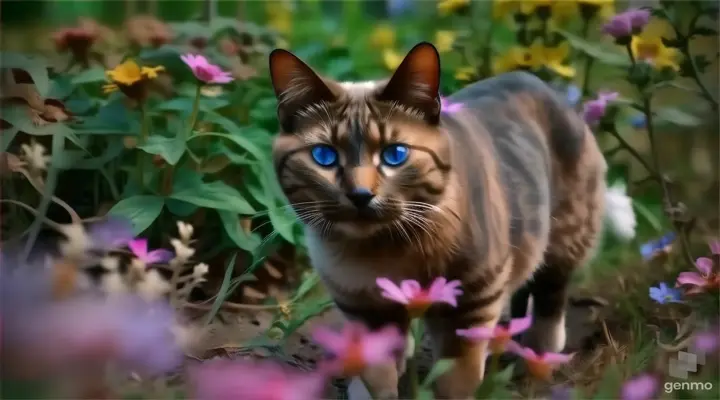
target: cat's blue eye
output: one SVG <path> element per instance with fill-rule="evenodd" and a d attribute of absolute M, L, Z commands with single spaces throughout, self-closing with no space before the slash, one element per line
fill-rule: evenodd
<path fill-rule="evenodd" d="M 406 162 L 409 157 L 410 152 L 410 148 L 406 145 L 400 144 L 391 144 L 383 149 L 381 155 L 382 163 L 388 166 L 394 167 L 399 166 Z"/>
<path fill-rule="evenodd" d="M 336 165 L 338 161 L 338 154 L 336 150 L 331 146 L 323 144 L 312 146 L 311 153 L 312 157 L 315 162 L 319 165 L 325 167 L 330 167 Z"/>

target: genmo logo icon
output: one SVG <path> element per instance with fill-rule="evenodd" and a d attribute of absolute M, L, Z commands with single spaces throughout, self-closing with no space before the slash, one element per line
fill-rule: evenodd
<path fill-rule="evenodd" d="M 681 379 L 688 379 L 688 372 L 697 372 L 698 365 L 705 365 L 705 355 L 703 351 L 698 350 L 694 344 L 691 344 L 686 351 L 679 351 L 676 358 L 671 358 L 669 364 L 669 369 L 668 373 L 671 377 Z"/>

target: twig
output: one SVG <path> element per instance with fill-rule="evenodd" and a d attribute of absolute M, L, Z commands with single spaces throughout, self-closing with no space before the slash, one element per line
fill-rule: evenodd
<path fill-rule="evenodd" d="M 688 29 L 688 35 L 682 35 L 679 30 L 677 25 L 673 23 L 670 23 L 680 44 L 679 49 L 688 62 L 691 68 L 691 74 L 690 78 L 692 78 L 701 90 L 703 96 L 717 109 L 718 107 L 718 102 L 700 78 L 699 72 L 695 61 L 690 52 L 689 45 L 692 33 L 698 20 L 702 14 L 698 13 L 690 21 Z"/>
<path fill-rule="evenodd" d="M 653 179 L 664 181 L 664 178 L 658 174 L 657 170 L 650 165 L 619 133 L 614 124 L 611 129 L 606 130 L 611 134 L 617 139 L 619 143 L 618 147 L 623 149 L 629 152 L 638 162 L 642 164 L 645 169 L 646 169 Z"/>
<path fill-rule="evenodd" d="M 590 71 L 594 62 L 594 58 L 586 54 L 584 54 L 585 60 L 583 83 L 581 90 L 581 95 L 585 96 L 589 94 Z M 582 29 L 582 35 L 583 39 L 587 39 L 589 31 L 590 23 L 590 19 L 584 19 L 584 23 Z"/>

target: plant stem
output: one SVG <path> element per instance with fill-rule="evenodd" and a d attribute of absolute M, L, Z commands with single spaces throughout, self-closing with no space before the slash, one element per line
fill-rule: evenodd
<path fill-rule="evenodd" d="M 417 399 L 419 390 L 418 371 L 416 359 L 414 354 L 407 359 L 406 369 L 406 373 L 409 374 L 410 384 L 410 395 L 412 399 Z M 414 318 L 416 319 L 411 320 L 410 327 L 410 333 L 413 337 L 414 347 L 418 346 L 417 345 L 416 334 L 420 329 L 419 325 L 422 321 L 418 318 Z"/>
<path fill-rule="evenodd" d="M 138 146 L 141 146 L 145 144 L 148 138 L 149 134 L 149 129 L 148 125 L 147 114 L 144 102 L 141 102 L 139 106 L 141 117 L 141 126 L 140 139 L 138 142 Z M 138 183 L 140 188 L 144 188 L 144 153 L 142 149 L 138 149 L 137 162 L 136 168 L 138 176 Z"/>
<path fill-rule="evenodd" d="M 197 121 L 197 117 L 199 113 L 199 103 L 201 96 L 202 85 L 199 81 L 196 90 L 195 97 L 192 110 L 189 121 L 188 131 L 186 135 L 186 139 L 187 138 L 191 137 L 194 130 L 195 125 Z"/>
<path fill-rule="evenodd" d="M 632 51 L 632 48 L 630 43 L 627 43 L 625 46 L 630 59 L 631 63 L 633 66 L 634 67 L 636 63 L 636 60 Z"/>
<path fill-rule="evenodd" d="M 614 136 L 619 142 L 619 147 L 629 152 L 647 171 L 653 178 L 658 180 L 663 181 L 662 176 L 659 176 L 657 170 L 650 165 L 619 133 L 614 125 L 612 128 L 607 131 Z"/>
<path fill-rule="evenodd" d="M 585 59 L 583 83 L 581 90 L 581 95 L 585 96 L 589 94 L 590 73 L 594 60 L 594 58 L 586 54 L 584 56 Z M 587 19 L 585 19 L 583 24 L 582 31 L 582 35 L 583 39 L 587 39 L 589 31 L 590 25 L 590 21 Z"/>
<path fill-rule="evenodd" d="M 687 59 L 691 69 L 691 74 L 690 78 L 693 79 L 700 89 L 704 98 L 705 97 L 717 110 L 718 106 L 718 100 L 715 98 L 701 79 L 696 63 L 690 52 L 689 46 L 691 35 L 701 14 L 697 13 L 691 20 L 688 27 L 688 36 L 682 35 L 679 31 L 677 24 L 671 24 L 677 38 L 681 39 L 681 44 L 679 48 L 683 56 Z"/>

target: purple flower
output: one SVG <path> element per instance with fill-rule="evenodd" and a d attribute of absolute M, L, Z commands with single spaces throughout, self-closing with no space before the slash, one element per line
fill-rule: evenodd
<path fill-rule="evenodd" d="M 222 70 L 219 66 L 212 64 L 202 55 L 186 54 L 180 57 L 183 62 L 190 68 L 197 79 L 204 83 L 222 84 L 231 82 L 233 79 L 231 73 Z"/>
<path fill-rule="evenodd" d="M 617 39 L 627 39 L 634 34 L 639 34 L 649 21 L 651 11 L 643 9 L 632 9 L 616 15 L 609 20 L 602 28 L 603 33 L 610 35 Z"/>
<path fill-rule="evenodd" d="M 640 252 L 643 259 L 648 260 L 654 257 L 658 254 L 662 252 L 667 252 L 674 241 L 677 235 L 673 232 L 669 232 L 658 239 L 650 241 L 644 244 L 640 248 Z"/>
<path fill-rule="evenodd" d="M 126 245 L 133 239 L 132 225 L 129 220 L 119 217 L 109 217 L 102 221 L 90 224 L 87 228 L 87 234 L 92 243 L 92 248 L 103 251 L 113 250 Z"/>
<path fill-rule="evenodd" d="M 319 373 L 305 373 L 289 370 L 281 366 L 267 362 L 249 362 L 220 359 L 216 359 L 201 364 L 190 369 L 189 376 L 194 399 L 202 400 L 237 399 L 250 400 L 269 400 L 273 399 L 292 400 L 313 400 L 321 398 L 325 377 Z"/>
<path fill-rule="evenodd" d="M 596 125 L 605 115 L 608 103 L 615 100 L 619 96 L 617 92 L 601 92 L 596 99 L 591 100 L 585 103 L 583 107 L 583 112 L 584 120 L 590 125 Z"/>
<path fill-rule="evenodd" d="M 445 97 L 441 97 L 441 111 L 442 113 L 451 114 L 459 111 L 464 108 L 462 103 L 454 103 L 450 101 Z"/>
<path fill-rule="evenodd" d="M 650 287 L 649 293 L 650 298 L 661 304 L 672 303 L 672 302 L 677 303 L 683 302 L 681 300 L 681 292 L 677 289 L 672 288 L 668 287 L 666 283 L 662 282 L 658 287 Z"/>
<path fill-rule="evenodd" d="M 171 251 L 163 249 L 159 249 L 148 251 L 148 246 L 147 239 L 140 238 L 132 240 L 128 243 L 128 247 L 136 257 L 146 264 L 154 264 L 167 262 L 175 256 Z"/>
<path fill-rule="evenodd" d="M 621 390 L 621 400 L 648 400 L 653 399 L 658 387 L 658 379 L 650 374 L 643 374 L 627 381 L 623 386 Z"/>
<path fill-rule="evenodd" d="M 571 400 L 573 397 L 572 389 L 565 385 L 556 385 L 551 388 L 550 400 Z"/>
<path fill-rule="evenodd" d="M 462 295 L 462 290 L 458 288 L 461 284 L 460 280 L 455 280 L 448 282 L 446 278 L 438 276 L 426 290 L 421 287 L 420 283 L 414 280 L 402 280 L 399 286 L 386 278 L 377 278 L 376 283 L 382 290 L 382 297 L 398 303 L 404 304 L 412 317 L 421 317 L 433 303 L 446 303 L 454 307 L 457 307 L 457 296 Z"/>
<path fill-rule="evenodd" d="M 720 344 L 720 328 L 716 324 L 715 326 L 707 330 L 699 332 L 694 335 L 693 350 L 697 352 L 707 353 L 711 353 L 716 352 Z"/>

